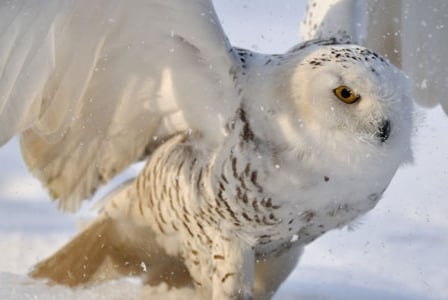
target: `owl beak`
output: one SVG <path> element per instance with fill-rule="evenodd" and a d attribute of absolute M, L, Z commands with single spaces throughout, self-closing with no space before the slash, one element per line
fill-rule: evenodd
<path fill-rule="evenodd" d="M 379 125 L 376 135 L 379 139 L 381 143 L 383 143 L 387 141 L 390 135 L 391 130 L 391 126 L 390 121 L 386 119 L 387 120 L 383 120 Z"/>

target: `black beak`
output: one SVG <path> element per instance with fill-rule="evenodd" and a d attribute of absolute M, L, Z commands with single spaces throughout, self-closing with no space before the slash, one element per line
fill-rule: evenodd
<path fill-rule="evenodd" d="M 376 136 L 380 139 L 381 143 L 383 143 L 387 141 L 390 135 L 391 129 L 391 125 L 389 120 L 383 120 L 380 124 Z"/>

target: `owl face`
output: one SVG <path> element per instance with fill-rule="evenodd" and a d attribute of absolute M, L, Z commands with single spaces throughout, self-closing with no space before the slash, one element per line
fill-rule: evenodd
<path fill-rule="evenodd" d="M 371 156 L 388 156 L 400 161 L 410 157 L 410 142 L 412 123 L 412 99 L 408 82 L 403 74 L 386 60 L 370 50 L 355 45 L 337 45 L 312 47 L 301 56 L 293 71 L 290 86 L 292 98 L 294 115 L 291 115 L 291 123 L 297 122 L 296 130 L 299 134 L 299 148 L 303 149 L 304 145 L 318 152 L 325 152 L 332 162 L 340 159 L 346 161 L 356 161 L 356 157 L 362 159 L 362 155 Z"/>

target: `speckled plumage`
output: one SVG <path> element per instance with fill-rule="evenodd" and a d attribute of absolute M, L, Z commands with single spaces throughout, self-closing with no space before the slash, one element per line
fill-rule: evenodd
<path fill-rule="evenodd" d="M 202 299 L 269 299 L 296 264 L 303 247 L 329 230 L 345 226 L 375 206 L 399 165 L 409 157 L 410 100 L 401 73 L 376 53 L 358 46 L 333 44 L 333 40 L 312 42 L 296 47 L 284 55 L 260 55 L 242 49 L 234 50 L 241 64 L 239 68 L 231 71 L 241 99 L 240 105 L 225 125 L 226 136 L 219 145 L 209 146 L 200 132 L 178 133 L 160 144 L 150 156 L 142 174 L 109 201 L 91 228 L 106 220 L 111 220 L 119 228 L 125 228 L 126 236 L 137 226 L 145 232 L 140 238 L 155 241 L 156 246 L 138 248 L 140 260 L 157 269 L 157 262 L 152 261 L 154 247 L 177 262 L 180 272 L 167 276 L 168 268 L 157 281 L 183 282 L 190 278 Z M 361 95 L 360 103 L 346 104 L 337 99 L 326 85 L 343 84 L 348 84 Z M 48 277 L 60 282 L 65 282 L 46 267 L 49 262 L 45 261 L 36 267 L 34 275 Z M 304 93 L 314 80 L 327 96 L 308 97 Z M 391 120 L 391 132 L 384 136 L 381 127 L 383 119 Z M 117 236 L 108 241 L 113 244 L 123 237 Z M 322 71 L 329 77 L 320 82 Z M 271 272 L 267 278 L 266 264 Z M 48 261 L 57 260 L 58 254 Z"/>
<path fill-rule="evenodd" d="M 134 52 L 127 55 L 129 44 L 119 40 L 127 35 L 107 35 L 97 51 L 103 55 L 94 65 L 105 67 L 94 73 L 78 112 L 66 126 L 44 135 L 41 122 L 55 120 L 42 118 L 22 135 L 22 144 L 28 164 L 66 208 L 71 208 L 133 160 L 144 157 L 147 164 L 138 176 L 109 196 L 97 218 L 83 231 L 54 255 L 37 265 L 30 275 L 70 286 L 86 285 L 122 275 L 142 275 L 149 285 L 166 281 L 170 286 L 193 285 L 200 299 L 270 299 L 295 266 L 305 246 L 329 230 L 343 227 L 375 207 L 398 167 L 410 159 L 410 140 L 412 120 L 412 105 L 406 78 L 392 64 L 371 50 L 334 38 L 308 41 L 283 54 L 267 55 L 231 47 L 222 32 L 210 2 L 202 0 L 187 6 L 181 0 L 155 1 L 131 0 L 153 14 L 152 25 L 142 30 L 139 22 L 152 20 L 139 11 L 140 19 L 132 18 L 130 34 L 139 34 L 153 42 L 132 45 L 144 59 L 135 62 Z M 133 12 L 127 4 L 106 1 L 117 20 L 129 20 Z M 104 103 L 112 100 L 107 108 L 122 117 L 109 119 L 90 109 Z M 129 77 L 101 71 L 111 69 L 116 71 L 127 65 L 127 59 L 133 63 Z M 115 87 L 120 80 L 129 80 L 117 94 L 97 86 Z M 152 11 L 164 11 L 174 29 L 162 31 L 168 21 Z M 189 8 L 191 15 L 175 11 L 171 5 Z M 80 4 L 74 18 L 90 13 Z M 194 18 L 198 12 L 205 13 L 206 19 Z M 98 95 L 91 101 L 89 92 Z M 97 29 L 104 30 L 102 22 Z"/>

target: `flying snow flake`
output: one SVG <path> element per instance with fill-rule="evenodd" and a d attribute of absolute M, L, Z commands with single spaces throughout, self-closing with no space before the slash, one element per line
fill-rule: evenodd
<path fill-rule="evenodd" d="M 142 271 L 146 273 L 147 271 L 147 267 L 145 263 L 145 262 L 142 261 L 140 264 L 141 270 L 142 268 Z"/>
<path fill-rule="evenodd" d="M 290 240 L 291 243 L 293 243 L 297 241 L 298 241 L 299 237 L 299 235 L 295 234 L 293 235 L 292 236 Z"/>

